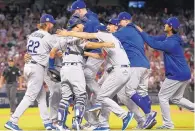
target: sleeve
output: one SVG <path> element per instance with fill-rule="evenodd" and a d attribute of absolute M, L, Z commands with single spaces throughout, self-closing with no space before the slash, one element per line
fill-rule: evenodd
<path fill-rule="evenodd" d="M 84 32 L 93 33 L 95 32 L 95 28 L 97 24 L 95 22 L 91 21 L 88 20 L 85 24 L 84 27 Z"/>
<path fill-rule="evenodd" d="M 166 35 L 164 34 L 165 35 L 155 36 L 151 36 L 152 38 L 158 41 L 164 41 L 166 39 Z"/>
<path fill-rule="evenodd" d="M 124 31 L 123 27 L 122 29 L 121 29 L 118 31 L 112 34 L 115 36 L 115 37 L 121 40 L 123 39 L 123 35 L 122 35 Z"/>
<path fill-rule="evenodd" d="M 7 67 L 3 72 L 3 74 L 2 72 L 3 77 L 7 77 L 8 72 Z"/>
<path fill-rule="evenodd" d="M 108 42 L 113 42 L 114 37 L 113 39 L 114 36 L 111 34 L 110 33 L 98 32 L 99 33 L 95 33 L 97 38 L 99 41 Z"/>
<path fill-rule="evenodd" d="M 155 49 L 167 52 L 171 52 L 173 48 L 173 44 L 172 46 L 168 40 L 160 41 L 155 40 L 155 39 L 147 34 L 148 33 L 143 32 L 141 33 L 140 33 L 145 42 L 151 47 Z"/>
<path fill-rule="evenodd" d="M 88 42 L 89 41 L 84 40 L 79 41 L 81 42 L 79 46 L 84 50 L 86 45 Z"/>
<path fill-rule="evenodd" d="M 58 40 L 56 36 L 52 35 L 51 36 L 50 35 L 48 39 L 48 43 L 50 47 L 50 48 L 54 48 L 58 42 Z"/>
<path fill-rule="evenodd" d="M 17 76 L 21 76 L 21 72 L 17 67 Z"/>

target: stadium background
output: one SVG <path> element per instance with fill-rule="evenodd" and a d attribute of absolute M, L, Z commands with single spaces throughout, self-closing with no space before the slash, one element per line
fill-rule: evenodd
<path fill-rule="evenodd" d="M 171 16 L 176 16 L 180 19 L 181 23 L 181 27 L 179 33 L 185 42 L 184 49 L 186 60 L 188 61 L 192 74 L 190 84 L 186 90 L 184 96 L 194 102 L 194 1 L 192 0 L 184 1 L 186 0 L 136 0 L 132 1 L 128 0 L 85 0 L 88 8 L 98 14 L 99 19 L 103 23 L 111 18 L 117 17 L 117 14 L 122 11 L 126 11 L 130 12 L 133 16 L 133 21 L 137 24 L 141 26 L 144 30 L 152 35 L 158 35 L 163 33 L 163 27 L 162 20 L 163 20 Z M 57 19 L 57 23 L 53 31 L 54 33 L 57 28 L 65 28 L 67 21 L 71 14 L 67 10 L 70 6 L 72 2 L 71 0 L 4 0 L 0 0 L 0 75 L 7 64 L 7 57 L 14 57 L 16 64 L 22 71 L 24 64 L 23 57 L 26 51 L 26 36 L 35 30 L 36 30 L 36 24 L 39 23 L 39 19 L 42 14 L 47 13 L 51 14 Z M 162 56 L 161 52 L 154 50 L 147 46 L 145 46 L 145 51 L 147 56 L 150 61 L 151 67 L 151 75 L 149 81 L 149 93 L 152 100 L 153 104 L 158 104 L 158 99 L 157 94 L 160 88 L 160 85 L 165 78 L 164 75 L 164 65 Z M 0 108 L 4 108 L 9 107 L 9 102 L 6 96 L 4 87 L 0 89 Z M 177 118 L 174 117 L 174 120 L 179 120 L 178 113 L 182 116 L 189 118 L 188 115 L 194 115 L 184 111 L 180 111 L 178 107 L 172 106 L 171 108 Z M 3 124 L 8 118 L 10 112 L 6 109 L 0 109 L 0 117 L 4 118 L 0 120 L 0 129 L 3 129 Z M 17 101 L 19 104 L 25 92 L 26 86 L 25 80 L 22 89 L 18 89 L 18 94 Z M 29 109 L 30 114 L 37 114 L 36 120 L 39 119 L 37 109 Z M 101 76 L 103 69 L 101 69 L 97 75 L 97 79 Z M 156 110 L 160 111 L 159 106 L 153 106 Z M 194 118 L 190 117 L 191 118 L 190 122 L 186 121 L 188 124 L 193 122 Z M 195 126 L 189 125 L 190 129 Z M 113 119 L 117 119 L 116 117 L 112 116 Z M 116 97 L 115 96 L 115 100 L 119 102 Z M 47 86 L 45 85 L 45 89 L 47 90 Z M 181 123 L 178 124 L 182 127 Z M 35 104 L 32 106 L 36 106 L 36 102 Z M 158 116 L 160 117 L 160 113 Z M 185 123 L 184 126 L 189 127 L 185 125 Z"/>

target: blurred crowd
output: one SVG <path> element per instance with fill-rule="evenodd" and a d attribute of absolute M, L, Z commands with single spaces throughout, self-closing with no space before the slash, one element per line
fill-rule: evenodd
<path fill-rule="evenodd" d="M 23 6 L 16 4 L 13 2 L 0 9 L 0 73 L 5 68 L 6 64 L 6 59 L 11 56 L 14 57 L 17 67 L 18 65 L 22 71 L 24 64 L 23 57 L 26 51 L 26 36 L 35 30 L 36 30 L 36 26 L 39 22 L 39 19 L 42 14 L 47 13 L 51 14 L 57 19 L 57 23 L 54 28 L 53 32 L 59 28 L 64 28 L 70 15 L 71 14 L 66 11 L 68 6 L 58 5 L 54 2 L 43 6 L 45 7 L 42 9 L 35 5 L 30 5 Z M 195 84 L 194 83 L 194 22 L 194 10 L 181 10 L 177 16 L 181 22 L 181 27 L 179 33 L 185 42 L 184 49 L 186 59 L 188 62 L 191 69 L 192 74 L 191 81 L 191 85 Z M 162 20 L 174 15 L 166 13 L 166 11 L 152 12 L 146 10 L 133 9 L 128 10 L 133 16 L 133 20 L 136 24 L 141 26 L 144 30 L 152 35 L 158 35 L 163 34 L 163 27 Z M 164 75 L 164 65 L 162 55 L 162 53 L 151 48 L 145 45 L 145 51 L 147 56 L 150 61 L 151 67 L 151 75 L 149 81 L 149 91 L 158 92 L 160 88 L 160 85 L 165 78 Z M 97 13 L 100 20 L 103 23 L 111 18 L 117 17 L 117 15 L 120 11 L 124 11 L 124 8 L 120 7 L 112 6 L 104 7 L 96 6 L 91 9 L 96 13 Z"/>

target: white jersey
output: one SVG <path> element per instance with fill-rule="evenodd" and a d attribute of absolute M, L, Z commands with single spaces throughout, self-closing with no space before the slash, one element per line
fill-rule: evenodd
<path fill-rule="evenodd" d="M 38 30 L 34 32 L 28 36 L 27 45 L 27 50 L 28 54 L 30 54 L 32 58 L 33 61 L 35 61 L 41 65 L 46 66 L 48 65 L 49 55 L 49 54 L 51 50 L 57 42 L 56 37 L 53 36 L 49 33 L 45 31 L 41 30 Z"/>
<path fill-rule="evenodd" d="M 116 48 L 103 48 L 103 51 L 105 51 L 107 55 L 106 57 L 106 61 L 108 65 L 116 66 L 119 65 L 130 65 L 130 62 L 126 53 L 120 41 L 114 36 L 110 33 L 98 32 L 96 36 L 100 41 L 106 42 L 110 42 L 114 43 L 115 47 Z"/>
<path fill-rule="evenodd" d="M 56 48 L 59 48 L 57 49 L 62 50 L 63 54 L 63 63 L 68 62 L 76 62 L 84 64 L 82 63 L 84 63 L 84 59 L 82 55 L 80 54 L 83 54 L 84 49 L 85 45 L 84 41 L 78 38 L 74 37 L 63 37 L 57 45 Z M 70 53 L 73 52 L 78 53 L 78 55 Z"/>

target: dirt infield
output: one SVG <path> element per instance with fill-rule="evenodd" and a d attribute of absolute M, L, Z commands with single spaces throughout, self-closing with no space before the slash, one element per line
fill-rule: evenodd
<path fill-rule="evenodd" d="M 175 129 L 178 130 L 194 130 L 194 113 L 192 113 L 183 109 L 181 112 L 177 106 L 171 106 L 171 114 L 173 121 L 175 125 Z M 19 122 L 19 127 L 23 129 L 24 130 L 44 130 L 44 129 L 41 118 L 40 118 L 39 114 L 39 110 L 36 108 L 31 108 L 27 110 L 21 118 Z M 121 119 L 117 117 L 113 114 L 111 114 L 109 121 L 111 129 L 114 130 L 120 130 L 122 123 Z M 3 127 L 6 121 L 9 120 L 9 109 L 0 109 L 0 130 L 5 130 L 5 128 Z M 157 124 L 154 128 L 161 125 L 162 123 L 162 119 L 159 106 L 152 106 L 152 108 L 153 110 L 158 112 L 157 117 Z M 130 130 L 136 126 L 136 123 L 134 119 L 127 130 Z M 71 120 L 72 114 L 72 112 L 68 117 L 67 125 L 70 127 L 72 119 Z M 136 131 L 138 131 L 137 129 Z M 71 109 L 70 110 L 71 112 Z"/>

